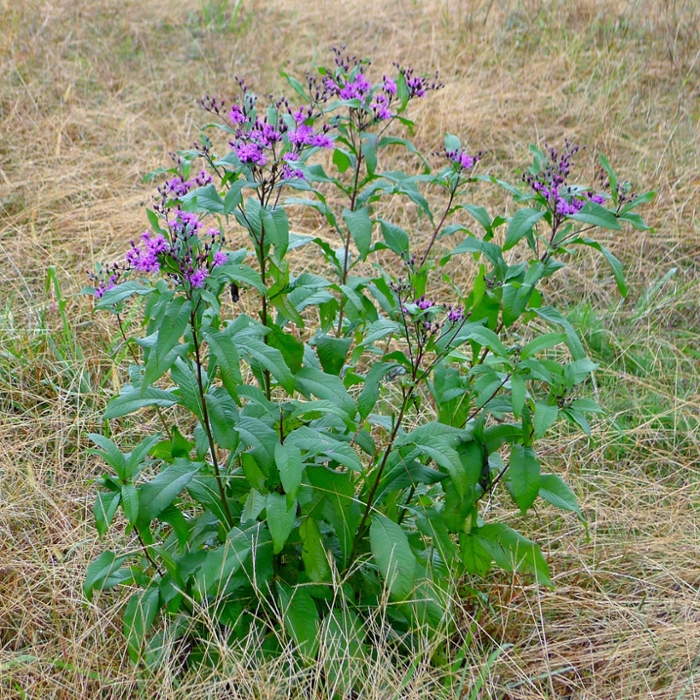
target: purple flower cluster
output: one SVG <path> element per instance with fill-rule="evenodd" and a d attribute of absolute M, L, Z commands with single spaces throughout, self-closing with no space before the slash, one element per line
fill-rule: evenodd
<path fill-rule="evenodd" d="M 573 216 L 579 212 L 588 201 L 603 205 L 606 200 L 605 195 L 589 190 L 582 190 L 566 184 L 573 164 L 573 159 L 580 149 L 578 145 L 566 141 L 564 150 L 560 152 L 553 147 L 548 147 L 548 160 L 538 174 L 529 173 L 523 174 L 523 180 L 538 194 L 546 201 L 551 211 L 561 218 Z"/>
<path fill-rule="evenodd" d="M 445 150 L 444 156 L 455 165 L 458 171 L 464 171 L 471 170 L 481 159 L 483 154 L 480 152 L 474 155 L 470 155 L 463 149 L 450 151 Z"/>
<path fill-rule="evenodd" d="M 139 243 L 131 241 L 131 246 L 125 255 L 124 264 L 116 263 L 107 265 L 96 273 L 88 273 L 94 285 L 94 296 L 100 299 L 107 290 L 114 288 L 119 282 L 122 276 L 132 273 L 156 274 L 162 271 L 176 283 L 184 282 L 192 288 L 201 288 L 214 268 L 226 264 L 228 258 L 222 247 L 226 241 L 218 228 L 210 228 L 203 232 L 203 226 L 197 215 L 177 209 L 173 218 L 167 221 L 168 235 L 156 234 L 149 230 L 142 234 Z"/>
<path fill-rule="evenodd" d="M 324 103 L 331 99 L 352 100 L 361 100 L 361 107 L 355 110 L 370 114 L 370 120 L 361 119 L 362 128 L 367 128 L 373 123 L 391 120 L 403 106 L 398 103 L 398 89 L 397 80 L 384 75 L 380 81 L 374 84 L 368 79 L 366 72 L 371 62 L 361 60 L 355 56 L 344 53 L 344 47 L 332 47 L 336 68 L 332 69 L 325 69 L 323 79 L 315 91 L 317 102 Z M 413 68 L 403 68 L 395 63 L 400 79 L 404 80 L 408 91 L 408 99 L 425 96 L 428 91 L 443 87 L 436 77 L 431 81 L 415 74 Z M 315 87 L 314 79 L 310 77 L 310 87 Z"/>
<path fill-rule="evenodd" d="M 426 298 L 424 294 L 420 298 L 415 301 L 416 306 L 422 311 L 429 309 L 435 306 L 434 302 Z"/>
<path fill-rule="evenodd" d="M 233 135 L 229 142 L 230 148 L 242 164 L 251 168 L 253 179 L 273 187 L 281 181 L 303 177 L 303 172 L 297 164 L 303 151 L 312 148 L 333 148 L 333 142 L 328 133 L 330 127 L 326 124 L 319 130 L 312 125 L 322 113 L 314 107 L 303 107 L 293 110 L 285 98 L 276 101 L 264 117 L 258 116 L 256 96 L 251 92 L 243 80 L 236 79 L 244 97 L 240 103 L 233 104 L 227 110 L 224 102 L 208 96 L 202 100 L 202 106 L 222 119 Z"/>
<path fill-rule="evenodd" d="M 154 235 L 151 231 L 147 231 L 142 234 L 141 239 L 142 243 L 138 246 L 131 240 L 131 248 L 125 256 L 128 269 L 149 274 L 154 274 L 160 271 L 159 255 L 168 252 L 170 247 L 164 236 L 160 234 Z"/>

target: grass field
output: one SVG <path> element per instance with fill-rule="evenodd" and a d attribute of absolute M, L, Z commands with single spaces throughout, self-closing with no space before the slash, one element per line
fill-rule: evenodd
<path fill-rule="evenodd" d="M 322 698 L 318 669 L 254 663 L 243 653 L 228 652 L 216 672 L 180 669 L 177 655 L 154 677 L 135 670 L 125 653 L 120 620 L 122 597 L 104 594 L 89 605 L 80 590 L 86 566 L 103 547 L 91 521 L 97 460 L 86 454 L 86 432 L 101 428 L 101 411 L 122 377 L 109 355 L 115 332 L 79 292 L 94 261 L 115 259 L 145 227 L 152 189 L 141 177 L 197 138 L 198 100 L 204 93 L 234 96 L 234 75 L 244 75 L 262 94 L 283 89 L 279 69 L 303 74 L 314 62 L 327 63 L 330 45 L 345 43 L 352 52 L 372 57 L 378 74 L 396 60 L 439 75 L 446 86 L 414 108 L 417 145 L 426 153 L 438 147 L 446 130 L 458 134 L 471 150 L 486 150 L 481 172 L 509 175 L 528 162 L 527 144 L 574 140 L 588 147 L 579 158 L 581 181 L 595 177 L 597 152 L 606 153 L 620 175 L 658 194 L 643 213 L 655 230 L 608 236 L 608 245 L 624 264 L 631 292 L 622 302 L 607 267 L 594 255 L 584 255 L 547 289 L 551 299 L 565 308 L 599 366 L 595 391 L 608 416 L 596 419 L 591 440 L 561 431 L 544 445 L 543 461 L 571 484 L 589 521 L 590 540 L 578 521 L 544 507 L 524 519 L 507 510 L 502 514 L 542 545 L 557 585 L 552 591 L 504 574 L 469 583 L 475 592 L 460 601 L 460 624 L 468 642 L 463 683 L 447 697 L 516 699 L 545 698 L 689 700 L 700 697 L 700 4 L 697 0 L 389 0 L 376 4 L 350 0 L 79 0 L 0 0 L 0 698 Z M 379 652 L 360 698 L 437 698 L 443 672 L 421 657 L 399 661 Z M 481 202 L 491 208 L 509 206 L 490 190 Z"/>

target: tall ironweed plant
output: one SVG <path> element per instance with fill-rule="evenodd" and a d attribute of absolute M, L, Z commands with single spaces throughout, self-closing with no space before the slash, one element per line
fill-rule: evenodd
<path fill-rule="evenodd" d="M 357 650 L 371 648 L 365 622 L 380 606 L 398 643 L 409 644 L 416 631 L 429 635 L 449 628 L 453 584 L 466 574 L 486 576 L 494 565 L 551 585 L 547 564 L 536 544 L 502 522 L 488 520 L 484 505 L 495 492 L 506 494 L 524 514 L 540 499 L 583 517 L 572 492 L 558 474 L 543 472 L 536 444 L 558 420 L 589 433 L 587 414 L 601 412 L 583 386 L 595 369 L 570 323 L 542 296 L 541 282 L 561 270 L 579 246 L 593 247 L 607 259 L 621 294 L 626 294 L 621 264 L 593 235 L 597 229 L 647 228 L 635 209 L 654 194 L 635 195 L 601 156 L 601 180 L 592 188 L 570 180 L 577 145 L 531 150 L 533 161 L 516 186 L 477 172 L 481 154 L 466 150 L 455 135 L 447 135 L 441 152 L 425 157 L 399 132 L 412 132 L 406 109 L 442 85 L 398 64 L 393 74 L 371 79 L 370 65 L 337 49 L 334 63 L 301 81 L 285 74 L 299 107 L 282 98 L 265 106 L 241 79 L 239 99 L 229 106 L 214 96 L 201 101 L 211 119 L 192 148 L 176 154 L 174 167 L 151 174 L 163 180 L 149 217 L 149 228 L 118 263 L 100 267 L 91 275 L 96 306 L 114 314 L 131 357 L 127 382 L 104 413 L 114 437 L 89 435 L 109 469 L 100 479 L 94 512 L 98 533 L 104 536 L 120 508 L 130 537 L 119 551 L 105 551 L 88 567 L 85 595 L 122 585 L 134 588 L 123 615 L 126 640 L 132 660 L 156 667 L 162 660 L 163 638 L 185 637 L 191 654 L 205 655 L 211 628 L 191 621 L 203 606 L 229 640 L 259 634 L 269 654 L 290 638 L 303 658 L 316 658 L 320 636 Z M 494 215 L 467 199 L 477 180 L 505 188 L 517 206 L 511 216 Z M 133 413 L 149 410 L 161 429 L 125 450 L 125 433 L 134 429 Z M 316 237 L 291 232 L 289 219 L 312 208 L 328 234 Z M 450 282 L 450 264 L 468 256 L 476 271 L 467 289 Z M 314 272 L 294 270 L 289 252 L 301 247 Z M 123 316 L 128 312 L 143 317 L 140 336 L 131 338 Z M 403 211 L 402 225 L 381 213 Z M 414 162 L 416 173 L 396 168 L 397 163 Z M 231 248 L 246 232 L 247 248 Z"/>

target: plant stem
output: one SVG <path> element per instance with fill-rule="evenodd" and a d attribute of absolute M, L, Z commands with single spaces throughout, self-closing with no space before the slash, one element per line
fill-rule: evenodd
<path fill-rule="evenodd" d="M 202 406 L 202 419 L 207 437 L 216 480 L 223 509 L 229 526 L 233 527 L 233 519 L 230 511 L 218 462 L 216 450 L 216 444 L 212 435 L 202 377 L 202 366 L 200 352 L 200 345 L 196 325 L 196 306 L 192 312 L 190 317 L 191 321 L 192 333 L 197 371 L 197 380 L 199 393 Z"/>
<path fill-rule="evenodd" d="M 444 212 L 432 235 L 429 243 L 418 264 L 418 270 L 422 267 L 428 256 L 446 219 L 449 212 L 459 184 L 459 178 L 458 176 L 454 186 L 451 190 L 448 202 Z"/>
<path fill-rule="evenodd" d="M 368 497 L 366 506 L 361 520 L 356 532 L 351 553 L 348 560 L 348 565 L 355 559 L 360 541 L 366 528 L 366 523 L 372 508 L 374 499 L 377 491 L 390 454 L 402 423 L 405 413 L 410 403 L 415 387 L 411 385 L 405 395 L 402 404 L 400 411 L 395 423 L 375 478 L 374 483 Z"/>
<path fill-rule="evenodd" d="M 358 192 L 359 177 L 363 156 L 361 144 L 362 144 L 362 131 L 359 132 L 358 148 L 356 148 L 356 162 L 352 192 L 350 198 L 350 211 L 354 211 L 356 204 Z M 344 246 L 343 274 L 341 279 L 344 286 L 347 281 L 348 271 L 349 251 L 351 236 L 349 225 Z M 344 307 L 345 299 L 341 296 L 337 330 L 337 336 L 340 337 L 342 333 L 342 325 L 344 314 Z"/>

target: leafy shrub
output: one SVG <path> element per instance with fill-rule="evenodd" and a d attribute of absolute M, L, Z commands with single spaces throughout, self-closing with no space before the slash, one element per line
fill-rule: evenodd
<path fill-rule="evenodd" d="M 537 545 L 501 522 L 485 522 L 483 504 L 495 489 L 504 488 L 523 514 L 540 498 L 583 518 L 572 492 L 557 474 L 542 472 L 535 445 L 559 419 L 589 433 L 587 414 L 601 411 L 580 389 L 595 368 L 565 316 L 544 302 L 539 283 L 563 268 L 576 246 L 593 247 L 608 259 L 621 294 L 627 293 L 620 263 L 588 233 L 595 229 L 646 228 L 634 209 L 653 195 L 634 196 L 603 157 L 599 189 L 569 183 L 576 146 L 531 150 L 534 159 L 518 187 L 475 172 L 482 155 L 466 151 L 456 136 L 447 135 L 435 169 L 409 140 L 393 135 L 398 124 L 412 131 L 406 107 L 441 85 L 398 65 L 396 75 L 371 83 L 368 64 L 335 51 L 335 64 L 302 82 L 285 75 L 304 105 L 294 109 L 284 98 L 264 107 L 242 80 L 240 101 L 230 106 L 211 96 L 201 102 L 212 118 L 194 148 L 178 153 L 174 167 L 152 175 L 168 175 L 148 216 L 150 227 L 122 262 L 97 269 L 90 290 L 121 325 L 125 307 L 140 298 L 143 336 L 124 339 L 133 355 L 128 382 L 108 406 L 104 417 L 112 422 L 147 408 L 155 409 L 163 427 L 125 452 L 116 441 L 96 433 L 90 436 L 110 470 L 101 479 L 95 506 L 96 529 L 104 536 L 120 507 L 138 548 L 104 552 L 88 567 L 85 594 L 127 584 L 135 588 L 124 613 L 124 629 L 131 658 L 157 666 L 163 635 L 188 636 L 190 650 L 202 656 L 209 630 L 191 624 L 192 611 L 205 606 L 231 640 L 258 633 L 273 654 L 281 636 L 292 639 L 303 657 L 317 656 L 319 635 L 358 650 L 366 643 L 364 622 L 380 605 L 398 639 L 408 643 L 416 629 L 434 633 L 448 625 L 452 583 L 467 573 L 485 576 L 493 565 L 531 575 L 541 584 L 551 586 L 547 565 Z M 505 188 L 518 206 L 512 216 L 493 216 L 465 198 L 477 180 Z M 300 235 L 290 230 L 289 215 L 310 208 L 324 221 L 329 237 Z M 470 257 L 478 268 L 468 290 L 457 288 L 448 272 L 460 256 Z M 418 165 L 417 175 L 382 166 L 400 148 Z M 315 271 L 294 272 L 291 252 L 302 246 Z M 249 248 L 231 250 L 227 240 L 245 230 Z M 430 228 L 421 248 L 406 228 Z M 435 301 L 437 283 L 451 290 L 450 304 Z M 404 228 L 385 213 L 398 210 L 414 221 Z M 260 312 L 252 316 L 240 311 L 244 298 Z M 395 265 L 382 266 L 376 254 L 396 256 Z M 448 236 L 461 239 L 446 253 Z"/>

